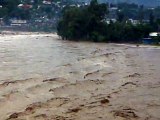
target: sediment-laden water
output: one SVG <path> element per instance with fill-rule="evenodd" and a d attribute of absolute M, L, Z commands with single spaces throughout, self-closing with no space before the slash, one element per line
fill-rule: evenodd
<path fill-rule="evenodd" d="M 8 119 L 19 120 L 17 119 L 34 120 L 65 120 L 71 119 L 80 120 L 88 120 L 92 119 L 101 120 L 148 120 L 146 119 L 156 120 L 160 119 L 159 110 L 160 112 L 160 73 L 159 75 L 160 67 L 160 51 L 159 47 L 149 46 L 124 45 L 100 43 L 80 42 L 66 41 L 62 40 L 55 34 L 35 34 L 20 35 L 8 35 L 0 36 L 0 120 Z"/>

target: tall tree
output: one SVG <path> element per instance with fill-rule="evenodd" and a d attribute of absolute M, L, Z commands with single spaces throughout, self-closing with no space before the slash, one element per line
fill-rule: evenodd
<path fill-rule="evenodd" d="M 150 22 L 150 25 L 154 25 L 154 18 L 155 18 L 153 14 L 153 10 L 150 14 L 149 18 Z"/>
<path fill-rule="evenodd" d="M 144 18 L 144 7 L 145 6 L 141 5 L 138 12 L 138 18 L 140 22 L 142 22 Z"/>

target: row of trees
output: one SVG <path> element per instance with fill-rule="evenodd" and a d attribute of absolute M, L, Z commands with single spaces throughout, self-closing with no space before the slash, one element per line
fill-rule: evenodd
<path fill-rule="evenodd" d="M 143 24 L 143 23 L 135 25 L 129 22 L 127 23 L 123 21 L 117 21 L 116 23 L 110 22 L 110 24 L 107 24 L 105 20 L 108 13 L 107 5 L 105 4 L 98 4 L 97 0 L 92 0 L 89 6 L 81 7 L 83 8 L 73 7 L 64 8 L 62 17 L 57 27 L 58 35 L 60 35 L 63 39 L 74 40 L 90 40 L 96 42 L 139 42 L 140 38 L 147 37 L 149 33 L 153 31 L 157 28 L 158 24 L 157 25 L 156 23 L 154 28 L 153 25 L 149 24 Z"/>

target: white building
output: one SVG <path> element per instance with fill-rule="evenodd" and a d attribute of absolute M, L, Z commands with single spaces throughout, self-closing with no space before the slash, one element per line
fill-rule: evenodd
<path fill-rule="evenodd" d="M 19 26 L 26 25 L 27 24 L 27 20 L 21 20 L 14 19 L 10 20 L 11 22 L 11 26 Z"/>

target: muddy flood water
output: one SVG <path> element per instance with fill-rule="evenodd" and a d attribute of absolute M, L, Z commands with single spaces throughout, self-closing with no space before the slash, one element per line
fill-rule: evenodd
<path fill-rule="evenodd" d="M 136 47 L 136 45 L 125 45 L 100 43 L 80 42 L 66 41 L 62 40 L 55 34 L 41 34 L 27 33 L 29 34 L 7 35 L 0 36 L 0 120 L 160 120 L 160 47 L 148 46 L 144 46 Z"/>

